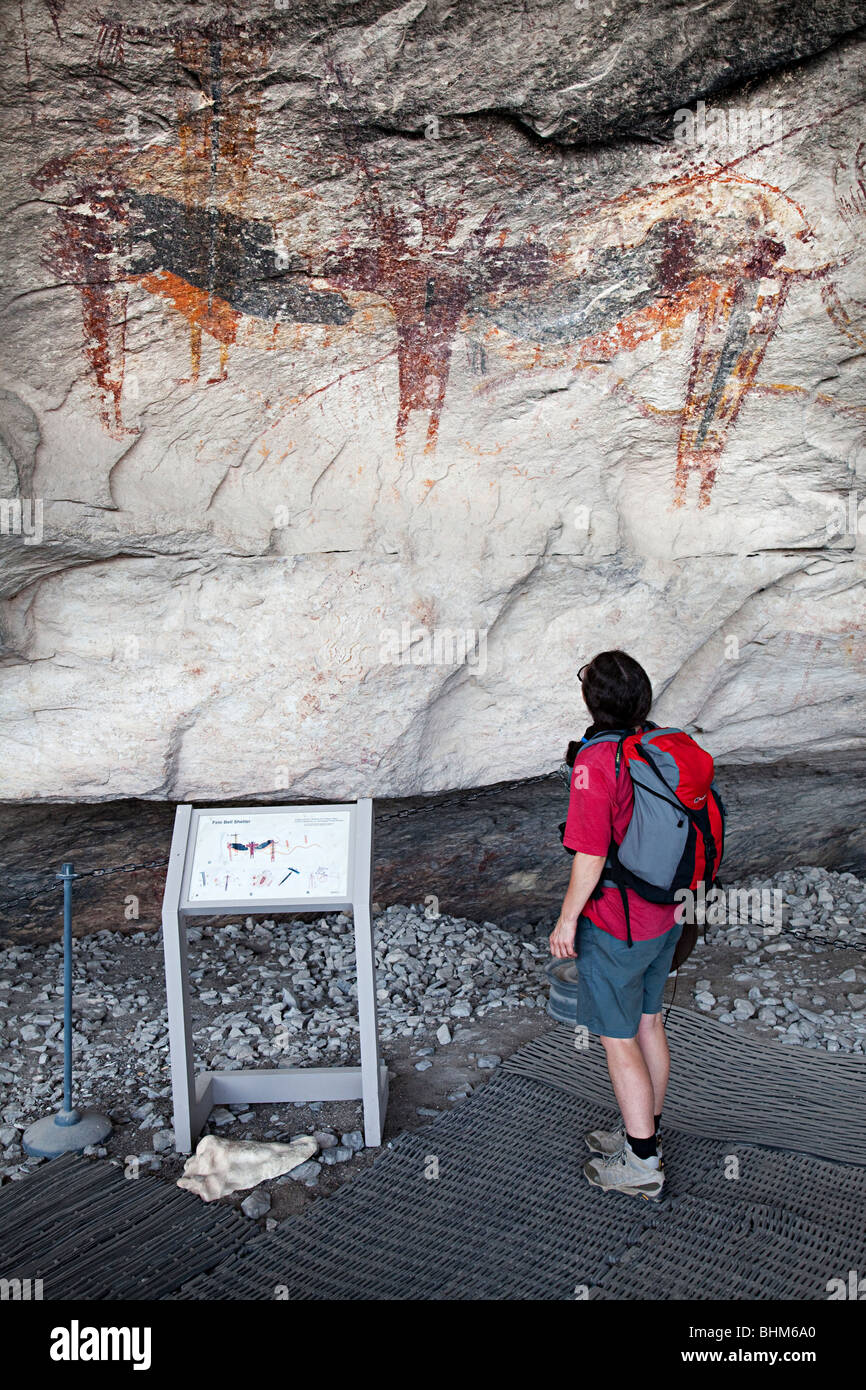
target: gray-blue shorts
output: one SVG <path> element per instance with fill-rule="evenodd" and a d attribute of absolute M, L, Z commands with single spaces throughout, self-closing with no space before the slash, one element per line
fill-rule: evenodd
<path fill-rule="evenodd" d="M 642 1014 L 656 1014 L 662 1009 L 665 986 L 675 949 L 682 931 L 682 923 L 677 923 L 662 935 L 645 941 L 634 941 L 632 946 L 602 930 L 581 913 L 574 942 L 578 957 L 577 1023 L 597 1035 L 615 1038 L 633 1038 L 637 1033 Z"/>

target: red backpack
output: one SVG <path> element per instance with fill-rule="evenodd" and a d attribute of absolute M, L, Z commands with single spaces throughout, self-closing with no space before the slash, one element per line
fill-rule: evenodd
<path fill-rule="evenodd" d="M 625 914 L 628 946 L 632 946 L 627 887 L 650 902 L 673 904 L 682 901 L 681 889 L 697 892 L 701 883 L 707 893 L 716 880 L 724 848 L 725 808 L 714 780 L 714 759 L 682 729 L 658 726 L 648 720 L 641 730 L 604 730 L 569 746 L 575 757 L 582 747 L 601 742 L 616 743 L 615 772 L 617 779 L 623 760 L 631 778 L 634 795 L 634 809 L 621 843 L 612 838 L 601 876 L 590 897 L 599 898 L 604 887 L 616 886 L 621 894 Z M 686 923 L 673 963 L 678 966 L 688 955 L 697 937 L 697 925 Z"/>

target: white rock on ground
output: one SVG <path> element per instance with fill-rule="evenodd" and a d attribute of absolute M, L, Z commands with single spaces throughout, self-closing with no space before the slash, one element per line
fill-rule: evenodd
<path fill-rule="evenodd" d="M 206 1134 L 198 1142 L 195 1153 L 185 1161 L 183 1177 L 177 1180 L 177 1186 L 195 1193 L 208 1203 L 237 1191 L 255 1187 L 262 1182 L 282 1175 L 310 1160 L 319 1148 L 311 1136 L 300 1136 L 289 1144 L 232 1140 Z M 245 1202 L 244 1209 L 248 1215 L 262 1215 L 264 1211 L 248 1209 Z"/>

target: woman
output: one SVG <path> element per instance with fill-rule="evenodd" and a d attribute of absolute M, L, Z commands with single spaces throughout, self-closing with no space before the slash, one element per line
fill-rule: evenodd
<path fill-rule="evenodd" d="M 661 1013 L 665 984 L 681 929 L 681 905 L 651 903 L 627 888 L 632 944 L 628 945 L 626 915 L 618 887 L 602 886 L 599 896 L 590 897 L 599 882 L 611 839 L 620 844 L 632 814 L 633 794 L 625 758 L 615 776 L 616 740 L 582 745 L 575 759 L 563 843 L 575 852 L 570 881 L 550 943 L 553 956 L 579 958 L 577 1024 L 600 1036 L 624 1126 L 615 1132 L 595 1131 L 585 1137 L 593 1156 L 584 1165 L 585 1176 L 598 1187 L 656 1199 L 664 1185 L 659 1128 L 671 1063 Z M 606 730 L 635 731 L 654 726 L 648 719 L 652 701 L 652 687 L 643 667 L 623 650 L 602 652 L 578 672 L 583 698 L 593 721 L 583 739 Z"/>

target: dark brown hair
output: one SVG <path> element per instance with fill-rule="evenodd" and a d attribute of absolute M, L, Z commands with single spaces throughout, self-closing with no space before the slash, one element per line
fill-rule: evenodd
<path fill-rule="evenodd" d="M 607 728 L 631 728 L 642 724 L 648 716 L 652 703 L 652 686 L 645 670 L 636 660 L 620 649 L 598 653 L 583 669 L 581 681 L 584 700 L 596 726 Z"/>

